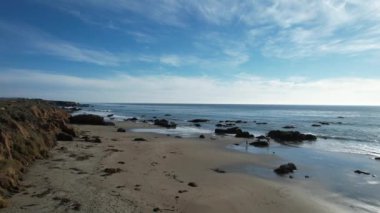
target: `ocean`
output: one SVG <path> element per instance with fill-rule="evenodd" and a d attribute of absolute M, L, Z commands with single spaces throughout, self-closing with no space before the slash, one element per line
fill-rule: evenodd
<path fill-rule="evenodd" d="M 212 133 L 216 127 L 214 126 L 221 120 L 241 120 L 247 122 L 238 124 L 244 131 L 248 131 L 256 136 L 261 135 L 265 135 L 268 131 L 278 129 L 286 130 L 281 127 L 288 125 L 294 126 L 295 130 L 305 133 L 310 133 L 318 136 L 318 141 L 311 143 L 305 143 L 302 145 L 331 152 L 337 152 L 361 154 L 375 157 L 380 156 L 380 107 L 370 106 L 311 106 L 289 105 L 225 105 L 191 104 L 120 104 L 116 103 L 108 104 L 90 104 L 94 107 L 85 108 L 78 113 L 86 112 L 105 116 L 112 113 L 115 119 L 122 120 L 128 118 L 134 117 L 148 120 L 154 117 L 161 118 L 176 122 L 178 126 L 176 130 L 171 129 L 167 130 L 158 129 L 146 130 L 166 134 L 176 134 L 185 137 L 189 137 L 205 133 Z M 187 121 L 196 118 L 203 118 L 211 121 L 203 124 L 198 128 Z M 313 127 L 312 124 L 319 124 L 321 127 Z M 325 122 L 329 125 L 322 125 L 318 122 Z"/>
<path fill-rule="evenodd" d="M 150 120 L 156 118 L 162 118 L 178 123 L 177 129 L 152 128 L 148 129 L 134 129 L 130 131 L 141 132 L 149 132 L 174 135 L 185 137 L 197 137 L 201 134 L 213 133 L 219 121 L 232 120 L 242 120 L 236 125 L 256 136 L 266 135 L 268 131 L 280 129 L 287 130 L 282 127 L 290 125 L 295 127 L 293 130 L 316 135 L 318 139 L 313 142 L 305 142 L 295 146 L 289 146 L 278 144 L 272 144 L 267 148 L 259 148 L 251 146 L 245 146 L 246 139 L 242 139 L 241 144 L 237 146 L 232 144 L 226 148 L 232 151 L 243 152 L 254 154 L 275 155 L 278 159 L 278 165 L 289 162 L 294 162 L 299 169 L 292 176 L 292 178 L 306 184 L 306 190 L 315 190 L 316 187 L 309 188 L 304 176 L 309 176 L 314 185 L 320 185 L 316 188 L 324 189 L 334 193 L 319 193 L 327 195 L 322 198 L 349 207 L 356 212 L 379 212 L 380 206 L 380 196 L 378 192 L 380 188 L 380 161 L 374 159 L 380 156 L 380 107 L 370 106 L 321 106 L 279 105 L 219 105 L 197 104 L 135 104 L 104 103 L 100 104 L 94 104 L 79 111 L 74 114 L 88 113 L 100 115 L 108 119 L 107 115 L 112 114 L 113 119 L 121 121 L 125 119 L 135 117 L 141 120 Z M 288 178 L 279 177 L 273 172 L 273 168 L 268 168 L 252 165 L 228 165 L 225 170 L 246 173 L 263 178 L 279 181 L 288 181 Z M 199 128 L 189 121 L 193 119 L 208 119 L 210 122 L 202 123 Z M 358 169 L 372 173 L 369 175 L 358 175 L 353 172 Z M 313 124 L 321 125 L 316 128 Z"/>

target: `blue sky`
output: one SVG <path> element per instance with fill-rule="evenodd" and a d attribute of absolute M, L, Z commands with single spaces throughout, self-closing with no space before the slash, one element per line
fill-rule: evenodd
<path fill-rule="evenodd" d="M 243 103 L 306 104 L 363 104 L 380 105 L 380 2 L 376 0 L 207 0 L 59 0 L 52 1 L 44 0 L 3 0 L 0 9 L 0 96 L 32 97 L 97 102 Z"/>

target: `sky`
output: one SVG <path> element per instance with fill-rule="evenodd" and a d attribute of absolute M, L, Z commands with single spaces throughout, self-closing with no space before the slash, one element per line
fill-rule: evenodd
<path fill-rule="evenodd" d="M 90 102 L 167 103 L 287 104 L 358 105 L 380 105 L 380 0 L 159 0 L 2 0 L 0 4 L 0 97 L 21 97 Z"/>

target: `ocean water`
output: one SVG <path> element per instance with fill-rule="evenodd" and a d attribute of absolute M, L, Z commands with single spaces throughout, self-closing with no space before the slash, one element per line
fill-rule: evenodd
<path fill-rule="evenodd" d="M 296 106 L 274 105 L 208 105 L 174 104 L 92 104 L 92 106 L 75 113 L 89 113 L 101 115 L 108 119 L 107 115 L 112 114 L 115 121 L 135 117 L 142 120 L 150 120 L 155 117 L 175 121 L 178 125 L 176 129 L 153 128 L 149 129 L 135 129 L 131 131 L 142 132 L 153 132 L 163 134 L 179 135 L 183 137 L 197 137 L 201 134 L 213 133 L 220 120 L 241 120 L 247 122 L 237 124 L 240 128 L 256 135 L 265 135 L 269 130 L 283 129 L 287 125 L 295 126 L 295 130 L 305 133 L 310 133 L 319 137 L 316 142 L 305 142 L 296 146 L 290 146 L 274 144 L 267 148 L 258 148 L 251 146 L 246 147 L 244 138 L 239 146 L 231 145 L 227 149 L 243 152 L 258 154 L 276 155 L 278 160 L 276 166 L 289 162 L 294 162 L 298 168 L 291 180 L 287 177 L 279 177 L 273 172 L 273 168 L 260 167 L 256 165 L 231 165 L 224 170 L 247 173 L 267 179 L 275 179 L 281 181 L 312 181 L 331 192 L 325 194 L 324 199 L 347 206 L 354 212 L 380 212 L 380 161 L 373 158 L 380 157 L 380 107 L 364 106 Z M 196 118 L 209 119 L 209 122 L 201 123 L 201 127 L 196 127 L 188 121 Z M 353 172 L 358 169 L 372 173 L 370 175 L 358 175 Z M 311 126 L 320 122 L 326 122 L 330 124 L 317 127 Z M 309 176 L 309 179 L 305 179 L 305 175 Z M 260 125 L 256 123 L 267 123 Z M 341 200 L 342 195 L 345 199 Z"/>
<path fill-rule="evenodd" d="M 198 134 L 213 132 L 217 123 L 221 120 L 240 120 L 248 122 L 236 125 L 244 130 L 252 133 L 257 136 L 266 134 L 269 130 L 280 129 L 286 125 L 293 125 L 297 131 L 314 134 L 318 136 L 318 141 L 311 143 L 305 143 L 304 146 L 311 146 L 312 148 L 335 152 L 340 152 L 362 154 L 375 157 L 380 155 L 380 107 L 368 106 L 308 106 L 268 105 L 214 105 L 180 104 L 92 104 L 94 107 L 84 108 L 80 113 L 84 112 L 97 114 L 105 116 L 112 113 L 115 119 L 120 120 L 132 117 L 149 120 L 156 116 L 158 118 L 164 118 L 176 122 L 178 126 L 177 130 L 163 130 L 157 129 L 149 131 L 155 131 L 159 133 L 177 134 L 186 137 Z M 208 119 L 211 121 L 203 124 L 198 128 L 186 121 L 197 118 L 203 118 Z M 328 122 L 330 125 L 321 125 L 321 127 L 312 127 L 312 124 L 318 124 L 318 122 Z M 255 123 L 268 123 L 264 125 L 259 125 Z"/>

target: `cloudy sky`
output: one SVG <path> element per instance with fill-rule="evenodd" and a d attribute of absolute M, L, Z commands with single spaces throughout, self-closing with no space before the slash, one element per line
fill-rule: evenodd
<path fill-rule="evenodd" d="M 319 104 L 380 105 L 380 0 L 159 0 L 2 0 L 0 8 L 0 96 L 11 97 L 30 97 L 79 101 L 84 102 L 211 103 L 258 104 Z"/>

